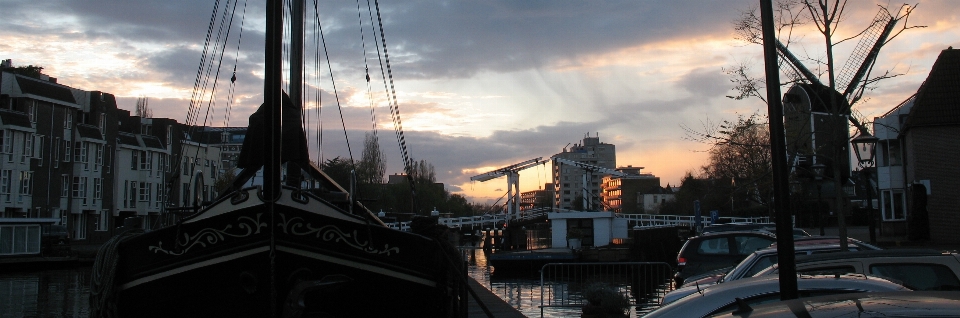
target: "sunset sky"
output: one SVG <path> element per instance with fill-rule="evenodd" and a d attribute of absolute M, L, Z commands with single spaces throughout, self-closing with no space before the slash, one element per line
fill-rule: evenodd
<path fill-rule="evenodd" d="M 761 46 L 737 41 L 732 22 L 758 2 L 754 0 L 691 1 L 404 1 L 379 2 L 404 132 L 411 157 L 434 164 L 438 178 L 451 192 L 464 194 L 474 202 L 492 202 L 506 193 L 506 178 L 477 183 L 469 181 L 470 176 L 536 157 L 547 158 L 589 134 L 617 147 L 617 166 L 642 166 L 661 178 L 663 184 L 676 184 L 687 171 L 696 173 L 705 162 L 708 145 L 686 139 L 685 126 L 695 130 L 767 108 L 757 99 L 738 101 L 725 97 L 736 93 L 724 70 L 745 62 L 758 77 L 763 70 Z M 103 91 L 117 95 L 120 108 L 133 110 L 138 96 L 148 96 L 154 117 L 168 117 L 184 122 L 215 1 L 185 0 L 30 0 L 0 0 L 0 59 L 12 59 L 15 66 L 38 65 L 62 84 L 81 89 Z M 325 60 L 321 63 L 323 158 L 348 157 L 340 115 L 342 111 L 354 158 L 360 159 L 364 132 L 371 132 L 371 104 L 375 107 L 378 131 L 390 175 L 403 169 L 382 82 L 366 2 L 361 2 L 360 24 L 356 1 L 322 1 L 317 5 L 341 107 L 338 111 Z M 901 76 L 879 82 L 856 108 L 866 119 L 881 115 L 916 91 L 941 50 L 960 45 L 960 20 L 957 2 L 944 0 L 919 3 L 907 26 L 927 26 L 906 31 L 881 50 L 874 74 L 887 70 Z M 243 126 L 262 100 L 263 1 L 239 2 L 222 65 L 217 106 L 225 106 L 229 75 L 236 63 L 238 80 L 230 120 L 226 123 L 223 109 L 214 110 L 207 123 L 216 126 Z M 847 38 L 867 26 L 882 4 L 895 13 L 902 3 L 870 0 L 850 2 L 836 37 Z M 794 29 L 792 50 L 801 57 L 824 59 L 822 38 L 811 25 Z M 521 172 L 521 191 L 535 190 L 550 180 L 549 165 Z M 837 66 L 842 66 L 857 41 L 844 42 L 836 47 Z M 374 79 L 369 92 L 363 74 L 365 59 Z M 313 60 L 314 47 L 309 47 L 306 60 Z M 243 36 L 237 53 L 237 34 Z M 219 0 L 222 11 L 228 0 Z"/>

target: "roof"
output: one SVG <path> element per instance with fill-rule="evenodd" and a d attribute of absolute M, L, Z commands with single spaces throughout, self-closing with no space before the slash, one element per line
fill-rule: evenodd
<path fill-rule="evenodd" d="M 93 126 L 84 124 L 79 124 L 76 126 L 79 136 L 82 138 L 87 138 L 91 139 L 102 140 L 102 136 L 100 131 L 98 127 Z"/>
<path fill-rule="evenodd" d="M 16 75 L 17 82 L 21 90 L 25 94 L 29 94 L 48 98 L 73 104 L 77 103 L 71 91 L 66 87 L 56 84 L 20 75 Z"/>
<path fill-rule="evenodd" d="M 931 69 L 930 73 L 917 92 L 916 99 L 905 124 L 904 130 L 914 127 L 928 126 L 955 125 L 960 124 L 960 50 L 951 47 L 942 51 Z"/>
<path fill-rule="evenodd" d="M 925 249 L 891 249 L 887 250 L 872 250 L 852 252 L 844 252 L 820 254 L 815 254 L 796 257 L 796 263 L 814 262 L 818 261 L 835 260 L 844 260 L 854 258 L 898 257 L 910 257 L 935 256 L 944 255 L 944 253 L 935 250 Z"/>
<path fill-rule="evenodd" d="M 140 145 L 139 141 L 137 140 L 136 136 L 128 133 L 119 133 L 117 139 L 117 143 L 119 144 L 139 147 Z"/>
<path fill-rule="evenodd" d="M 162 149 L 166 149 L 160 139 L 155 136 L 149 135 L 142 135 L 142 139 L 144 143 L 145 146 L 149 148 Z"/>
<path fill-rule="evenodd" d="M 4 125 L 13 126 L 17 126 L 32 129 L 33 127 L 31 123 L 27 114 L 22 112 L 0 109 L 0 120 Z"/>
<path fill-rule="evenodd" d="M 810 99 L 811 112 L 828 113 L 832 113 L 831 107 L 829 104 L 833 96 L 840 105 L 838 105 L 840 113 L 850 115 L 850 106 L 846 99 L 843 95 L 821 84 L 810 84 L 802 83 L 795 85 L 805 91 Z"/>

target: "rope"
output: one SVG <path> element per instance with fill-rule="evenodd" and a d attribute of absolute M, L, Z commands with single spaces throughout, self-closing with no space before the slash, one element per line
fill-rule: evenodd
<path fill-rule="evenodd" d="M 347 141 L 347 148 L 351 163 L 353 163 L 354 159 L 352 155 L 352 150 L 350 145 L 349 140 L 345 126 L 345 121 L 343 115 L 338 93 L 332 70 L 332 67 L 329 59 L 329 55 L 323 34 L 322 27 L 318 22 L 320 33 L 319 31 L 320 36 L 324 49 L 324 53 L 327 58 L 326 58 L 328 69 L 332 84 L 337 106 L 339 112 L 344 135 L 344 136 Z M 317 8 L 317 3 L 315 0 L 314 5 L 315 13 L 317 21 L 319 21 L 319 18 Z"/>
<path fill-rule="evenodd" d="M 245 14 L 247 2 L 246 0 L 244 2 L 244 8 L 242 12 L 241 24 L 240 26 L 237 45 L 237 48 L 235 56 L 235 61 L 233 71 L 231 78 L 231 82 L 229 90 L 227 107 L 224 116 L 224 127 L 229 127 L 230 118 L 231 114 L 232 106 L 235 96 L 235 83 L 237 79 L 236 72 L 240 47 L 242 40 L 242 34 L 243 27 L 245 23 Z"/>
<path fill-rule="evenodd" d="M 102 245 L 99 249 L 93 265 L 92 269 L 89 304 L 90 302 L 90 317 L 105 317 L 107 318 L 118 317 L 117 308 L 117 294 L 115 282 L 117 267 L 120 259 L 119 250 L 119 245 L 123 242 L 133 237 L 143 233 L 143 229 L 130 229 L 112 237 Z"/>
<path fill-rule="evenodd" d="M 378 0 L 374 0 L 383 51 L 383 58 L 381 61 L 381 75 L 384 79 L 384 83 L 390 105 L 392 120 L 393 120 L 395 133 L 404 163 L 404 170 L 407 175 L 407 179 L 411 189 L 411 205 L 412 211 L 416 212 L 418 208 L 416 185 L 413 179 L 414 172 L 414 162 L 409 156 L 403 131 L 399 113 L 399 108 L 393 79 L 392 70 L 390 66 L 389 57 Z M 385 65 L 387 75 L 383 73 L 383 71 Z M 386 87 L 388 82 L 387 77 L 389 78 L 389 89 Z M 378 48 L 378 59 L 380 57 Z"/>

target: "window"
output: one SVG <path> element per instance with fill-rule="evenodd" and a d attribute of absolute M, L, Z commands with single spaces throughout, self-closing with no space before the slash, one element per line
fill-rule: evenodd
<path fill-rule="evenodd" d="M 24 140 L 22 149 L 23 151 L 21 155 L 21 163 L 25 163 L 28 158 L 32 157 L 33 153 L 34 135 L 29 133 L 24 133 Z"/>
<path fill-rule="evenodd" d="M 698 248 L 698 252 L 701 254 L 729 254 L 731 253 L 727 236 L 726 237 L 713 238 L 701 241 Z"/>
<path fill-rule="evenodd" d="M 102 136 L 105 134 L 106 122 L 106 115 L 105 113 L 101 113 L 100 115 L 99 113 L 98 127 L 100 131 Z"/>
<path fill-rule="evenodd" d="M 139 184 L 139 201 L 144 202 L 149 202 L 150 198 L 150 192 L 152 185 L 151 183 L 141 182 Z"/>
<path fill-rule="evenodd" d="M 902 159 L 901 148 L 898 140 L 889 140 L 889 166 L 902 166 Z"/>
<path fill-rule="evenodd" d="M 66 162 L 70 162 L 72 148 L 71 147 L 71 142 L 67 140 L 63 140 L 63 150 L 64 148 L 63 155 L 63 161 Z"/>
<path fill-rule="evenodd" d="M 94 187 L 93 191 L 94 199 L 98 200 L 102 198 L 102 179 L 100 178 L 93 178 L 94 183 Z"/>
<path fill-rule="evenodd" d="M 31 123 L 36 123 L 37 111 L 36 104 L 35 106 L 36 102 L 37 101 L 29 100 L 27 102 L 27 111 Z"/>
<path fill-rule="evenodd" d="M 143 170 L 152 170 L 152 158 L 153 153 L 148 151 L 143 151 L 140 157 L 140 169 Z"/>
<path fill-rule="evenodd" d="M 765 238 L 761 237 L 747 236 L 735 236 L 734 239 L 738 247 L 738 251 L 740 255 L 748 255 L 762 248 L 767 247 L 775 242 L 773 239 Z"/>
<path fill-rule="evenodd" d="M 53 146 L 51 150 L 53 150 L 53 152 L 50 156 L 50 161 L 53 162 L 53 167 L 55 168 L 59 168 L 60 166 L 60 137 L 54 137 L 53 140 Z"/>
<path fill-rule="evenodd" d="M 853 273 L 858 273 L 853 266 L 845 265 L 847 266 L 842 265 L 840 266 L 835 266 L 818 268 L 802 269 L 797 269 L 797 274 L 810 275 L 841 275 Z"/>
<path fill-rule="evenodd" d="M 137 150 L 132 150 L 131 153 L 131 170 L 136 170 L 138 169 L 139 161 L 139 151 Z"/>
<path fill-rule="evenodd" d="M 40 252 L 40 241 L 39 239 L 41 230 L 39 225 L 0 225 L 0 256 L 4 256 L 22 254 L 34 254 Z"/>
<path fill-rule="evenodd" d="M 81 205 L 87 205 L 87 192 L 86 194 L 87 186 L 87 177 L 74 177 L 73 188 L 73 199 L 80 199 Z"/>
<path fill-rule="evenodd" d="M 886 190 L 882 191 L 882 198 L 883 220 L 905 220 L 906 218 L 905 212 L 906 210 L 903 190 L 897 189 L 892 190 Z"/>
<path fill-rule="evenodd" d="M 81 150 L 83 142 L 81 141 L 76 141 L 74 147 L 73 161 L 78 163 L 81 162 L 81 155 L 82 151 Z"/>
<path fill-rule="evenodd" d="M 64 174 L 62 175 L 61 176 L 61 197 L 65 198 L 69 197 L 70 191 L 70 178 L 68 175 Z"/>
<path fill-rule="evenodd" d="M 20 193 L 21 195 L 32 196 L 32 187 L 33 183 L 32 180 L 33 172 L 27 171 L 21 171 L 20 176 L 21 186 Z"/>
<path fill-rule="evenodd" d="M 64 109 L 64 129 L 70 131 L 68 130 L 72 130 L 73 119 L 73 115 L 71 111 L 68 109 Z"/>
<path fill-rule="evenodd" d="M 189 166 L 190 158 L 188 157 L 184 157 L 184 159 L 182 167 L 182 174 L 185 175 L 189 175 L 189 170 L 190 164 Z"/>
<path fill-rule="evenodd" d="M 107 231 L 108 229 L 109 211 L 107 210 L 97 211 L 96 230 L 97 231 Z"/>
<path fill-rule="evenodd" d="M 154 206 L 155 208 L 159 208 L 161 207 L 161 203 L 163 200 L 163 192 L 161 183 L 157 183 L 155 184 L 156 188 Z"/>
<path fill-rule="evenodd" d="M 72 222 L 74 229 L 74 236 L 73 238 L 78 240 L 85 239 L 87 230 L 86 225 L 87 219 L 86 214 L 72 214 Z"/>
<path fill-rule="evenodd" d="M 84 171 L 89 170 L 88 158 L 89 148 L 90 142 L 77 142 L 78 148 L 76 150 L 79 155 L 78 158 L 75 158 L 75 161 L 81 163 Z"/>
<path fill-rule="evenodd" d="M 215 179 L 217 178 L 217 172 L 218 170 L 215 162 L 213 161 L 211 161 L 210 170 L 210 178 Z"/>
<path fill-rule="evenodd" d="M 960 290 L 960 281 L 957 277 L 950 269 L 943 265 L 939 264 L 907 264 L 898 263 L 894 264 L 874 264 L 870 266 L 870 273 L 878 276 L 891 278 L 903 282 L 904 286 L 914 290 Z"/>
<path fill-rule="evenodd" d="M 158 156 L 158 171 L 162 172 L 163 171 L 167 171 L 169 170 L 165 168 L 166 163 L 166 159 L 165 154 L 161 153 L 158 153 L 157 158 Z M 160 175 L 159 173 L 158 176 Z"/>
<path fill-rule="evenodd" d="M 5 130 L 0 130 L 0 154 L 9 154 L 12 150 L 12 145 L 11 136 L 12 132 L 9 132 Z"/>
<path fill-rule="evenodd" d="M 11 202 L 11 197 L 10 197 L 12 186 L 12 170 L 2 170 L 0 173 L 0 196 L 2 196 L 4 202 Z"/>
<path fill-rule="evenodd" d="M 132 180 L 129 184 L 129 194 L 128 207 L 131 208 L 135 208 L 136 206 L 137 186 L 137 182 Z"/>
<path fill-rule="evenodd" d="M 95 160 L 94 171 L 99 171 L 99 167 L 103 165 L 103 150 L 104 146 L 101 144 L 94 144 L 95 148 Z"/>

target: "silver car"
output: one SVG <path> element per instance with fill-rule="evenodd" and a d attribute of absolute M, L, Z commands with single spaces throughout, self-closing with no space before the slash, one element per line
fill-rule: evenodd
<path fill-rule="evenodd" d="M 660 304 L 668 304 L 704 288 L 717 284 L 753 276 L 773 264 L 777 264 L 778 256 L 778 249 L 774 244 L 773 246 L 758 250 L 750 254 L 736 266 L 723 274 L 718 274 L 697 279 L 692 278 L 680 288 L 665 295 Z M 795 255 L 800 256 L 827 253 L 835 253 L 840 251 L 839 239 L 825 238 L 827 239 L 804 240 L 795 244 Z M 863 249 L 872 249 L 876 247 L 859 245 L 859 241 L 850 239 L 848 248 L 852 251 L 857 251 Z"/>
<path fill-rule="evenodd" d="M 753 307 L 718 314 L 713 317 L 739 317 L 762 318 L 789 317 L 821 317 L 825 318 L 844 317 L 857 317 L 861 318 L 876 317 L 957 317 L 960 312 L 960 293 L 945 291 L 916 291 L 914 292 L 887 292 L 842 294 L 807 298 L 768 303 Z"/>
<path fill-rule="evenodd" d="M 741 305 L 751 306 L 780 300 L 780 291 L 779 280 L 777 276 L 765 276 L 742 279 L 717 285 L 701 290 L 660 308 L 643 317 L 704 317 L 723 312 L 735 311 Z M 851 275 L 802 275 L 798 277 L 798 293 L 801 298 L 806 297 L 847 293 L 891 291 L 909 291 L 910 289 L 885 279 L 857 274 Z"/>

